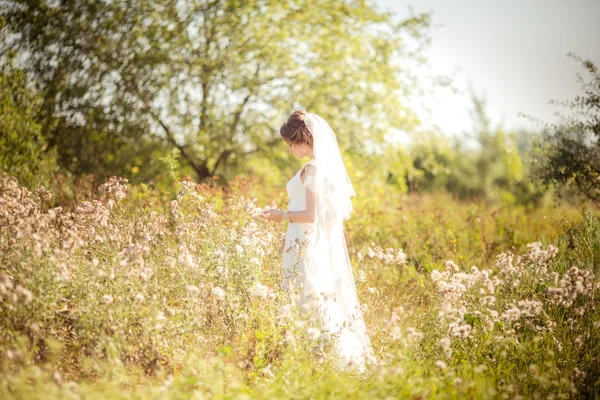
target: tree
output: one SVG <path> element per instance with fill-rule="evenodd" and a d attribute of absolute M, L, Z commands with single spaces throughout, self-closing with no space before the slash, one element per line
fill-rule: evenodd
<path fill-rule="evenodd" d="M 47 144 L 41 134 L 40 125 L 33 120 L 40 106 L 41 100 L 33 90 L 29 89 L 22 71 L 14 68 L 9 64 L 0 70 L 0 150 L 0 171 L 16 177 L 20 184 L 33 190 L 39 185 L 49 186 L 53 172 L 57 171 L 55 159 L 52 153 L 44 157 Z"/>
<path fill-rule="evenodd" d="M 411 75 L 403 67 L 403 62 L 418 58 L 419 49 L 412 51 L 407 44 L 410 40 L 425 41 L 429 18 L 427 14 L 413 16 L 399 23 L 393 23 L 390 14 L 381 12 L 368 2 L 312 0 L 287 1 L 267 0 L 122 0 L 58 1 L 0 0 L 0 15 L 7 21 L 2 30 L 2 54 L 15 53 L 26 59 L 23 69 L 42 87 L 43 104 L 39 119 L 50 148 L 58 148 L 63 163 L 76 172 L 97 172 L 100 165 L 109 168 L 125 145 L 140 159 L 136 167 L 142 168 L 149 162 L 147 149 L 159 146 L 176 149 L 182 161 L 200 179 L 208 178 L 229 167 L 236 167 L 249 155 L 255 153 L 272 154 L 274 145 L 280 143 L 278 127 L 293 109 L 302 107 L 323 115 L 344 138 L 340 143 L 346 151 L 362 152 L 366 142 L 382 145 L 389 128 L 409 130 L 417 120 L 400 99 L 410 90 Z M 114 154 L 109 161 L 101 156 L 106 153 Z M 123 161 L 131 163 L 136 157 L 128 157 Z"/>
<path fill-rule="evenodd" d="M 590 80 L 586 82 L 578 73 L 578 81 L 581 85 L 583 94 L 576 96 L 574 100 L 562 102 L 553 101 L 554 104 L 561 104 L 571 109 L 571 115 L 560 115 L 561 119 L 559 124 L 546 124 L 547 132 L 535 143 L 538 156 L 534 161 L 533 165 L 536 177 L 546 186 L 554 186 L 558 195 L 563 188 L 571 189 L 576 193 L 583 195 L 597 204 L 600 204 L 600 72 L 592 61 L 583 59 L 573 54 L 568 55 L 581 63 L 590 76 Z"/>

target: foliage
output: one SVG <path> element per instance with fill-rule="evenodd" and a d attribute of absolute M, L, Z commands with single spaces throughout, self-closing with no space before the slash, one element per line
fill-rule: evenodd
<path fill-rule="evenodd" d="M 230 188 L 182 181 L 177 197 L 169 198 L 145 185 L 128 185 L 125 180 L 114 178 L 102 185 L 94 200 L 80 203 L 72 210 L 47 205 L 50 194 L 42 188 L 33 194 L 6 175 L 0 181 L 0 304 L 1 398 L 137 397 L 144 398 L 212 398 L 250 397 L 273 398 L 323 397 L 340 398 L 450 398 L 582 396 L 597 394 L 598 311 L 592 306 L 599 289 L 598 272 L 600 221 L 592 212 L 583 220 L 577 210 L 542 206 L 533 212 L 517 205 L 490 209 L 490 204 L 462 203 L 445 196 L 404 197 L 380 193 L 362 183 L 346 231 L 359 294 L 379 365 L 362 377 L 335 370 L 328 340 L 308 336 L 307 326 L 280 288 L 282 228 L 259 217 L 256 195 L 267 201 L 273 190 L 267 183 L 236 180 Z"/>
<path fill-rule="evenodd" d="M 545 136 L 536 142 L 537 157 L 534 164 L 536 175 L 546 186 L 555 186 L 556 192 L 560 197 L 562 189 L 568 189 L 600 205 L 600 73 L 597 66 L 591 60 L 584 60 L 577 56 L 570 54 L 572 58 L 581 63 L 590 76 L 588 82 L 579 75 L 578 80 L 581 85 L 583 94 L 576 96 L 573 100 L 560 103 L 555 102 L 571 109 L 569 116 L 561 115 L 561 121 L 559 125 L 549 125 Z"/>
<path fill-rule="evenodd" d="M 499 127 L 495 129 L 491 128 L 485 110 L 485 100 L 473 94 L 473 131 L 466 140 L 448 136 L 434 131 L 424 132 L 413 140 L 406 148 L 390 146 L 379 162 L 386 165 L 387 182 L 393 186 L 401 193 L 434 193 L 443 190 L 462 199 L 479 199 L 494 203 L 508 203 L 534 206 L 542 202 L 546 193 L 530 181 L 528 168 L 530 132 L 508 133 Z"/>
<path fill-rule="evenodd" d="M 16 69 L 11 66 L 6 66 L 0 73 L 0 150 L 0 170 L 17 177 L 20 181 L 31 187 L 42 185 L 49 187 L 51 182 L 51 174 L 57 170 L 54 151 L 48 151 L 47 144 L 40 131 L 40 125 L 34 121 L 33 116 L 39 108 L 41 100 L 32 89 L 27 88 L 27 82 L 21 70 Z"/>
<path fill-rule="evenodd" d="M 374 146 L 381 145 L 388 128 L 411 129 L 417 119 L 401 100 L 412 88 L 412 76 L 407 66 L 411 60 L 420 60 L 420 47 L 412 48 L 410 44 L 425 42 L 429 18 L 428 14 L 412 16 L 396 24 L 389 14 L 377 10 L 371 2 L 308 0 L 289 2 L 266 0 L 175 1 L 149 0 L 35 2 L 20 1 L 0 1 L 0 15 L 5 21 L 0 42 L 4 50 L 24 59 L 23 67 L 31 80 L 39 84 L 42 94 L 42 111 L 38 117 L 42 132 L 50 147 L 57 149 L 62 164 L 75 174 L 93 173 L 101 178 L 123 173 L 140 183 L 150 178 L 141 173 L 148 169 L 157 176 L 157 154 L 177 150 L 179 163 L 200 180 L 216 175 L 233 177 L 253 154 L 268 155 L 286 162 L 288 156 L 283 149 L 274 152 L 273 146 L 280 142 L 278 128 L 291 110 L 302 107 L 321 114 L 347 139 L 343 141 L 347 151 L 362 152 L 367 142 Z"/>

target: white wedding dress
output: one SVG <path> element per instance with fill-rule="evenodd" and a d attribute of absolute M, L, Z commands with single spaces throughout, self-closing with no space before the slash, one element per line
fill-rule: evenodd
<path fill-rule="evenodd" d="M 311 315 L 319 324 L 324 337 L 334 339 L 340 367 L 346 370 L 365 371 L 367 364 L 375 362 L 370 342 L 360 308 L 341 221 L 332 228 L 327 228 L 327 234 L 316 234 L 319 230 L 316 223 L 289 223 L 284 247 L 282 287 L 286 291 L 297 289 L 300 310 Z M 288 211 L 300 211 L 306 208 L 306 187 L 313 189 L 313 176 L 306 176 L 303 183 L 301 175 L 306 165 L 312 164 L 318 169 L 317 159 L 310 159 L 286 185 L 289 199 Z M 320 198 L 317 192 L 317 203 Z"/>

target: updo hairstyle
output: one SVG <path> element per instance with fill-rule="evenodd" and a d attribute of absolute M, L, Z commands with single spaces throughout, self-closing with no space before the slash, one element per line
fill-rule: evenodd
<path fill-rule="evenodd" d="M 304 119 L 307 114 L 306 110 L 297 110 L 290 115 L 286 123 L 283 124 L 280 129 L 280 135 L 289 143 L 301 144 L 304 143 L 311 147 L 313 146 L 313 137 L 305 123 Z"/>

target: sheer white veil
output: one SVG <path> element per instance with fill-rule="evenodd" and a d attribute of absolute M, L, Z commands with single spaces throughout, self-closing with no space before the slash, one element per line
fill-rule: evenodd
<path fill-rule="evenodd" d="M 375 362 L 359 303 L 343 230 L 343 220 L 348 219 L 353 209 L 351 199 L 356 194 L 342 159 L 335 134 L 329 124 L 319 115 L 308 113 L 303 120 L 313 137 L 314 168 L 310 171 L 303 184 L 316 194 L 314 248 L 310 254 L 311 264 L 319 278 L 313 287 L 319 292 L 333 294 L 319 309 L 329 328 L 330 332 L 338 334 L 338 347 L 347 365 L 351 364 L 363 366 L 367 362 Z"/>
<path fill-rule="evenodd" d="M 353 209 L 350 197 L 356 195 L 343 161 L 340 152 L 336 137 L 330 125 L 319 115 L 307 112 L 304 121 L 313 138 L 313 151 L 317 167 L 315 176 L 309 176 L 309 181 L 305 184 L 320 196 L 317 203 L 316 222 L 320 225 L 329 229 L 338 224 L 344 219 L 348 219 Z"/>

